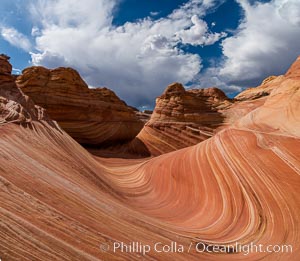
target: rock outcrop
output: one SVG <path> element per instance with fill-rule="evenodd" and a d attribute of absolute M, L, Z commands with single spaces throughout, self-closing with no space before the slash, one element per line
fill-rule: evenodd
<path fill-rule="evenodd" d="M 43 121 L 47 122 L 52 125 L 57 127 L 55 122 L 51 121 L 44 109 L 39 106 L 36 106 L 32 100 L 27 96 L 17 87 L 15 83 L 15 78 L 11 74 L 12 70 L 12 66 L 9 62 L 9 57 L 5 55 L 0 55 L 0 124 L 15 123 L 21 124 L 25 126 L 31 125 L 32 121 Z"/>
<path fill-rule="evenodd" d="M 286 78 L 295 79 L 295 80 L 299 80 L 300 76 L 300 55 L 295 62 L 294 62 L 285 75 Z"/>
<path fill-rule="evenodd" d="M 258 87 L 253 88 L 249 88 L 243 91 L 234 98 L 234 103 L 228 108 L 222 112 L 225 119 L 226 124 L 228 125 L 232 124 L 246 115 L 253 115 L 248 113 L 257 109 L 264 105 L 271 94 L 272 92 L 281 89 L 284 82 L 288 82 L 292 79 L 299 80 L 300 74 L 300 56 L 291 66 L 285 75 L 267 77 Z"/>
<path fill-rule="evenodd" d="M 180 83 L 174 83 L 167 87 L 163 94 L 156 99 L 156 105 L 151 117 L 137 137 L 144 143 L 150 152 L 154 156 L 179 149 L 196 144 L 212 136 L 215 130 L 223 124 L 224 118 L 221 111 L 230 106 L 231 102 L 222 91 L 216 88 L 196 89 L 186 90 Z M 139 152 L 138 143 L 132 142 L 131 149 Z"/>
<path fill-rule="evenodd" d="M 266 100 L 263 105 L 254 110 L 243 117 L 233 125 L 243 128 L 254 130 L 258 132 L 266 132 L 278 135 L 288 135 L 296 138 L 300 138 L 300 66 L 300 56 L 283 77 L 282 75 L 282 83 L 278 86 L 274 84 L 272 92 Z"/>
<path fill-rule="evenodd" d="M 260 86 L 252 88 L 247 88 L 247 89 L 243 91 L 235 97 L 235 101 L 249 101 L 261 98 L 261 97 L 268 96 L 274 88 L 278 87 L 281 83 L 283 81 L 283 77 L 282 75 L 280 76 L 271 76 L 267 78 L 262 82 Z"/>
<path fill-rule="evenodd" d="M 1 74 L 0 80 L 0 84 L 3 85 L 5 83 L 11 83 L 13 80 L 13 76 L 11 74 L 12 70 L 12 66 L 9 62 L 10 57 L 7 56 L 3 54 L 1 54 L 0 57 L 0 76 Z"/>
<path fill-rule="evenodd" d="M 81 144 L 96 145 L 111 145 L 115 143 L 128 141 L 134 138 L 143 126 L 142 121 L 138 120 L 133 110 L 117 97 L 114 92 L 106 88 L 101 88 L 89 89 L 87 85 L 76 71 L 70 68 L 59 68 L 51 70 L 41 67 L 31 67 L 24 70 L 21 75 L 17 78 L 16 82 L 19 88 L 26 94 L 32 98 L 35 103 L 45 108 L 52 119 L 56 120 L 63 129 Z"/>

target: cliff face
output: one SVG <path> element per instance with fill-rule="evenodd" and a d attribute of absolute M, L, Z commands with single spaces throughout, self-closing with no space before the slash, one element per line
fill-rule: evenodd
<path fill-rule="evenodd" d="M 51 118 L 57 121 L 62 128 L 80 143 L 93 145 L 110 144 L 127 141 L 133 139 L 143 126 L 143 124 L 135 115 L 134 111 L 116 96 L 114 92 L 106 88 L 101 88 L 89 89 L 87 85 L 76 71 L 70 68 L 59 68 L 51 70 L 41 67 L 31 67 L 24 70 L 22 74 L 17 78 L 16 83 L 19 88 L 33 99 L 35 103 L 46 109 Z"/>
<path fill-rule="evenodd" d="M 177 82 L 167 87 L 163 94 L 156 99 L 156 105 L 151 117 L 137 137 L 144 143 L 152 155 L 158 155 L 196 144 L 212 136 L 216 128 L 223 124 L 224 118 L 221 111 L 231 105 L 231 102 L 222 91 L 216 88 L 185 90 L 183 86 Z M 132 142 L 133 147 L 138 145 Z"/>

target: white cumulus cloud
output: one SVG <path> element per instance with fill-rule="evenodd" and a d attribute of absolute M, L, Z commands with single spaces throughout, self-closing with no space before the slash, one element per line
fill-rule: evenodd
<path fill-rule="evenodd" d="M 0 29 L 1 33 L 1 36 L 8 42 L 12 45 L 18 48 L 20 48 L 27 52 L 31 50 L 32 46 L 28 38 L 23 34 L 17 30 L 15 28 L 11 27 L 2 26 Z"/>
<path fill-rule="evenodd" d="M 182 43 L 186 44 L 199 45 L 211 45 L 215 43 L 222 38 L 227 36 L 227 34 L 223 32 L 221 33 L 210 33 L 208 27 L 207 23 L 196 15 L 191 16 L 191 21 L 193 25 L 188 29 L 182 30 L 177 33 L 177 36 L 181 38 L 182 42 Z"/>
<path fill-rule="evenodd" d="M 118 0 L 88 0 L 84 1 L 66 0 L 47 1 L 43 0 L 35 0 L 30 9 L 35 22 L 33 33 L 35 37 L 35 47 L 37 51 L 31 53 L 33 63 L 50 67 L 62 66 L 62 65 L 74 67 L 80 72 L 91 86 L 106 86 L 116 91 L 120 97 L 137 106 L 153 103 L 155 96 L 160 95 L 165 87 L 172 82 L 177 81 L 185 83 L 192 81 L 202 68 L 200 55 L 186 53 L 178 47 L 178 43 L 195 45 L 199 44 L 204 45 L 212 44 L 220 39 L 225 34 L 210 32 L 205 22 L 201 20 L 208 8 L 213 8 L 217 1 L 211 0 L 191 0 L 164 18 L 156 19 L 149 17 L 133 22 L 128 22 L 121 26 L 116 27 L 112 23 L 114 11 L 118 4 Z"/>
<path fill-rule="evenodd" d="M 226 38 L 223 42 L 223 53 L 225 57 L 225 63 L 220 71 L 220 75 L 231 79 L 230 82 L 242 85 L 251 85 L 256 84 L 264 78 L 270 75 L 284 73 L 285 71 L 300 53 L 300 1 L 296 0 L 274 0 L 267 3 L 257 3 L 252 5 L 246 0 L 238 0 L 245 13 L 244 18 L 239 26 L 237 33 L 234 36 Z"/>

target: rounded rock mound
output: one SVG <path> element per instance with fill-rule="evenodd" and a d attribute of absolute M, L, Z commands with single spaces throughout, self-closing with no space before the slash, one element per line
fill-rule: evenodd
<path fill-rule="evenodd" d="M 61 67 L 54 69 L 49 69 L 37 66 L 24 69 L 21 75 L 16 80 L 17 86 L 26 94 L 32 98 L 35 103 L 45 108 L 52 119 L 56 120 L 63 129 L 71 136 L 81 144 L 92 145 L 112 145 L 116 143 L 129 141 L 137 135 L 143 126 L 143 123 L 136 116 L 135 112 L 112 91 L 106 88 L 100 88 L 90 89 L 75 69 Z"/>

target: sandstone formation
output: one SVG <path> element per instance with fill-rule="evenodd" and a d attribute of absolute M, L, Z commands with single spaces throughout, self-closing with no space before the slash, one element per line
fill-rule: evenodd
<path fill-rule="evenodd" d="M 153 112 L 148 110 L 144 111 L 137 111 L 136 114 L 139 119 L 145 123 L 149 121 L 151 116 Z"/>
<path fill-rule="evenodd" d="M 298 138 L 300 137 L 300 113 L 299 115 L 300 107 L 300 56 L 283 77 L 280 86 L 274 86 L 273 90 L 262 106 L 261 106 L 241 118 L 235 125 L 241 128 L 251 129 L 260 132 L 266 131 L 275 135 L 287 135 L 291 137 Z"/>
<path fill-rule="evenodd" d="M 16 82 L 18 86 L 26 94 L 32 98 L 35 103 L 46 109 L 51 118 L 57 121 L 62 128 L 80 143 L 92 145 L 110 145 L 114 143 L 124 142 L 133 139 L 143 126 L 142 122 L 138 120 L 133 110 L 117 97 L 114 92 L 106 88 L 101 88 L 89 89 L 87 85 L 76 71 L 70 68 L 59 68 L 51 70 L 41 67 L 31 67 L 24 70 L 18 78 Z"/>
<path fill-rule="evenodd" d="M 1 54 L 0 57 L 0 75 L 1 75 L 0 79 L 0 83 L 2 84 L 7 83 L 11 83 L 13 79 L 13 76 L 11 74 L 12 70 L 12 66 L 9 62 L 10 57 L 7 56 L 3 54 Z"/>
<path fill-rule="evenodd" d="M 199 89 L 185 90 L 181 84 L 175 83 L 169 86 L 161 96 L 157 98 L 155 109 L 150 119 L 146 124 L 135 140 L 126 145 L 126 151 L 134 152 L 138 154 L 156 156 L 193 145 L 211 137 L 219 131 L 234 123 L 247 114 L 263 105 L 273 90 L 278 89 L 287 78 L 299 78 L 299 62 L 295 62 L 285 75 L 277 76 L 270 76 L 263 81 L 260 86 L 253 88 L 249 88 L 240 93 L 233 99 L 228 99 L 222 91 L 216 88 Z"/>
<path fill-rule="evenodd" d="M 295 261 L 300 259 L 300 120 L 300 86 L 299 71 L 294 69 L 286 74 L 281 84 L 272 90 L 262 106 L 250 112 L 230 126 L 218 132 L 212 137 L 196 145 L 150 159 L 128 160 L 93 157 L 60 128 L 41 118 L 36 118 L 26 125 L 1 113 L 8 103 L 14 103 L 19 106 L 16 112 L 29 111 L 25 118 L 33 117 L 36 106 L 23 102 L 26 98 L 15 85 L 2 85 L 2 78 L 8 78 L 7 74 L 0 73 L 0 109 L 0 253 L 3 260 L 41 261 L 54 260 L 205 260 Z M 138 251 L 113 250 L 114 242 L 135 243 L 151 246 L 151 250 L 144 255 Z M 160 250 L 162 245 L 172 246 L 172 241 L 184 247 L 183 252 L 177 251 L 158 252 L 154 250 L 155 244 L 161 241 Z M 252 244 L 263 246 L 263 251 L 242 252 L 240 248 L 236 248 L 236 243 L 249 250 Z M 226 253 L 213 253 L 212 248 L 222 245 L 229 246 Z M 270 246 L 292 246 L 276 251 L 266 251 L 265 247 Z M 196 252 L 196 245 L 200 243 L 209 247 L 207 251 Z M 166 117 L 174 120 L 177 109 L 173 109 Z M 291 68 L 298 68 L 299 62 Z M 182 93 L 182 88 L 174 88 Z"/>
<path fill-rule="evenodd" d="M 300 76 L 300 55 L 295 62 L 294 62 L 285 75 L 285 77 L 292 79 L 299 80 Z"/>
<path fill-rule="evenodd" d="M 224 118 L 221 111 L 230 106 L 231 102 L 222 91 L 216 88 L 198 89 L 186 90 L 180 83 L 174 83 L 167 87 L 164 93 L 156 99 L 156 104 L 155 109 L 151 116 L 150 120 L 146 123 L 143 129 L 138 135 L 138 139 L 144 143 L 152 155 L 158 155 L 196 144 L 212 136 L 215 130 L 223 124 Z M 130 143 L 132 150 L 141 151 L 135 142 Z"/>
<path fill-rule="evenodd" d="M 246 115 L 250 112 L 258 108 L 263 105 L 268 97 L 272 91 L 280 86 L 282 82 L 286 79 L 284 75 L 278 76 L 271 76 L 262 81 L 261 85 L 252 88 L 248 88 L 240 93 L 234 98 L 231 106 L 230 106 L 221 112 L 224 117 L 224 125 L 230 125 L 234 123 L 241 118 Z"/>
<path fill-rule="evenodd" d="M 33 121 L 39 120 L 43 120 L 51 122 L 51 124 L 56 125 L 55 122 L 50 121 L 43 108 L 34 105 L 33 101 L 27 96 L 23 94 L 15 84 L 15 79 L 11 74 L 12 70 L 12 66 L 9 62 L 9 57 L 5 55 L 0 55 L 0 113 L 0 124 L 4 124 L 13 122 L 23 124 L 25 127 Z"/>
<path fill-rule="evenodd" d="M 263 81 L 260 86 L 252 88 L 249 88 L 245 90 L 236 96 L 235 99 L 237 101 L 249 101 L 257 99 L 269 95 L 273 89 L 280 85 L 283 80 L 283 76 L 270 76 Z"/>

